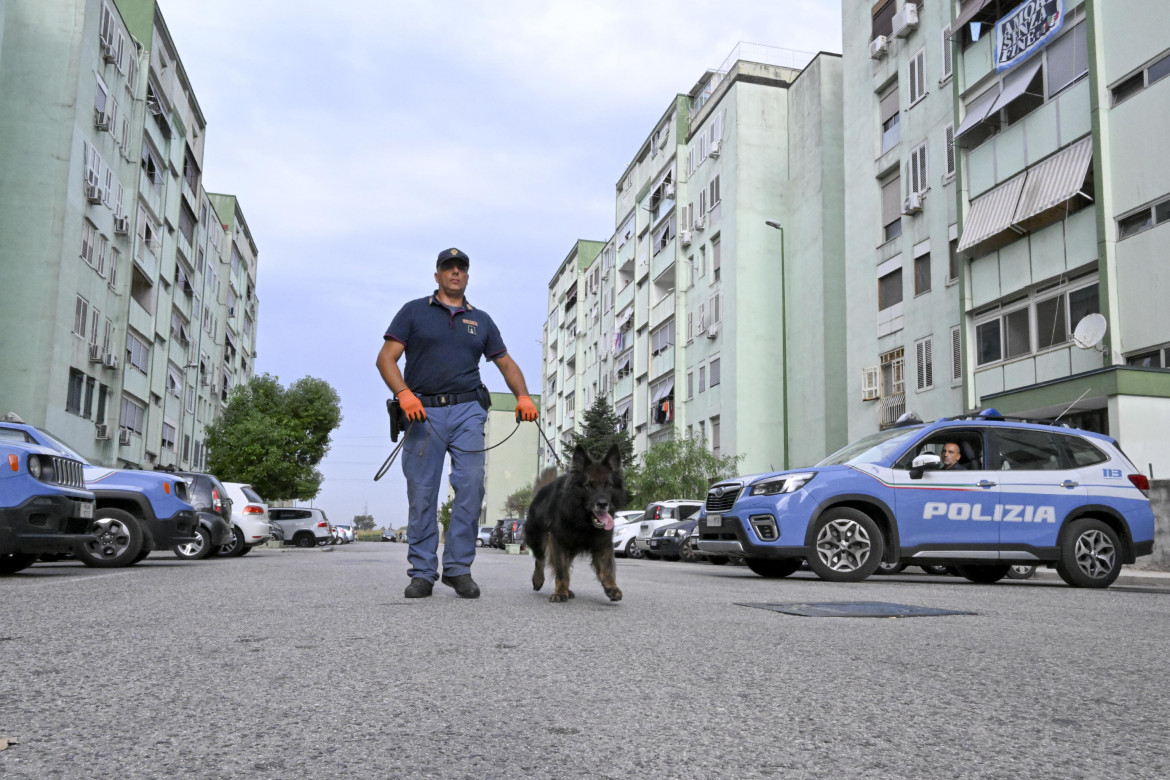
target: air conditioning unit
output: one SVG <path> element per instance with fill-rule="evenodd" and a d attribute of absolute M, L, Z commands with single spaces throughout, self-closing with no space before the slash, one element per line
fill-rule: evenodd
<path fill-rule="evenodd" d="M 694 219 L 693 226 L 694 230 L 704 230 L 706 226 L 706 220 L 705 216 L 700 216 Z"/>
<path fill-rule="evenodd" d="M 869 49 L 869 57 L 872 59 L 880 59 L 886 55 L 888 46 L 888 41 L 886 37 L 879 35 L 870 42 Z"/>
<path fill-rule="evenodd" d="M 89 349 L 89 361 L 95 363 L 102 362 L 103 358 L 101 349 L 99 344 L 90 344 Z"/>
<path fill-rule="evenodd" d="M 129 429 L 121 429 L 119 437 L 119 444 L 123 446 L 128 446 L 131 442 L 131 433 Z"/>
<path fill-rule="evenodd" d="M 216 383 L 212 383 L 210 386 L 210 391 L 212 395 L 219 395 L 219 385 Z"/>
<path fill-rule="evenodd" d="M 681 246 L 689 246 L 692 242 L 692 231 L 688 230 L 682 230 L 679 235 L 680 239 Z"/>
<path fill-rule="evenodd" d="M 117 370 L 118 366 L 118 357 L 112 353 L 105 353 L 102 359 L 103 367 Z"/>
<path fill-rule="evenodd" d="M 114 233 L 117 235 L 127 235 L 128 233 L 129 223 L 128 216 L 118 216 L 114 218 Z"/>
<path fill-rule="evenodd" d="M 103 110 L 95 109 L 95 127 L 99 130 L 109 130 L 109 117 Z"/>
<path fill-rule="evenodd" d="M 85 186 L 85 194 L 88 201 L 95 204 L 102 202 L 102 191 L 99 185 L 92 183 L 87 183 Z"/>
<path fill-rule="evenodd" d="M 112 41 L 103 40 L 101 42 L 101 51 L 103 59 L 107 62 L 114 62 L 117 58 L 117 51 Z"/>
<path fill-rule="evenodd" d="M 708 153 L 709 157 L 717 158 L 720 152 L 721 142 L 720 140 L 716 140 L 711 143 Z"/>
<path fill-rule="evenodd" d="M 904 201 L 903 215 L 911 215 L 919 213 L 922 209 L 922 194 L 915 192 L 911 192 Z"/>
<path fill-rule="evenodd" d="M 675 194 L 675 185 L 672 183 L 667 183 L 663 189 L 663 198 L 673 198 Z"/>
<path fill-rule="evenodd" d="M 892 22 L 892 31 L 895 36 L 900 37 L 905 37 L 918 27 L 919 22 L 917 5 L 911 2 L 906 2 L 902 9 L 894 15 Z"/>
<path fill-rule="evenodd" d="M 720 323 L 714 323 L 707 327 L 706 333 L 707 339 L 713 339 L 717 337 L 719 333 L 720 327 Z"/>
<path fill-rule="evenodd" d="M 110 435 L 109 426 L 106 424 L 96 424 L 96 429 L 95 438 L 101 440 L 110 440 Z"/>

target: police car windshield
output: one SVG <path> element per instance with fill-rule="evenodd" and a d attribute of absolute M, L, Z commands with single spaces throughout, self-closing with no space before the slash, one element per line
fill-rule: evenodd
<path fill-rule="evenodd" d="M 905 441 L 921 431 L 921 426 L 893 428 L 878 432 L 850 444 L 821 461 L 817 466 L 846 465 L 872 463 L 882 460 L 901 448 Z"/>

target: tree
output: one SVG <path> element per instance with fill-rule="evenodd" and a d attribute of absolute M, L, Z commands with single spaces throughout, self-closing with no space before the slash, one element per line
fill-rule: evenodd
<path fill-rule="evenodd" d="M 689 437 L 659 443 L 650 448 L 634 466 L 625 470 L 626 485 L 631 507 L 640 507 L 656 500 L 683 498 L 704 499 L 710 485 L 718 480 L 733 476 L 743 455 L 716 456 L 706 449 L 703 442 Z"/>
<path fill-rule="evenodd" d="M 574 431 L 567 449 L 570 454 L 578 444 L 582 444 L 594 460 L 602 459 L 613 444 L 618 446 L 623 466 L 628 467 L 633 464 L 634 442 L 628 431 L 619 430 L 619 419 L 614 410 L 603 396 L 599 396 L 582 417 L 582 427 L 580 431 Z"/>
<path fill-rule="evenodd" d="M 439 507 L 438 514 L 438 519 L 443 529 L 444 539 L 449 528 L 454 498 L 450 498 Z"/>
<path fill-rule="evenodd" d="M 505 516 L 511 518 L 525 518 L 534 495 L 533 486 L 529 485 L 521 488 L 515 491 L 506 498 L 503 509 Z"/>
<path fill-rule="evenodd" d="M 319 493 L 322 477 L 317 466 L 329 450 L 329 436 L 342 420 L 339 394 L 326 382 L 312 377 L 301 378 L 285 389 L 274 375 L 262 374 L 233 389 L 222 412 L 207 429 L 205 439 L 208 455 L 207 468 L 222 480 L 248 483 L 268 501 L 313 499 Z"/>
<path fill-rule="evenodd" d="M 371 530 L 375 529 L 376 525 L 373 515 L 369 514 L 360 514 L 354 516 L 353 523 L 358 530 Z"/>

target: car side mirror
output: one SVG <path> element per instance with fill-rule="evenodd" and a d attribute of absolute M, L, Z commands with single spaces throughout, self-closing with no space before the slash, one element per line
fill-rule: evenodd
<path fill-rule="evenodd" d="M 924 472 L 930 470 L 937 470 L 941 469 L 941 460 L 938 455 L 931 453 L 923 453 L 913 459 L 909 473 L 910 479 L 922 479 Z"/>

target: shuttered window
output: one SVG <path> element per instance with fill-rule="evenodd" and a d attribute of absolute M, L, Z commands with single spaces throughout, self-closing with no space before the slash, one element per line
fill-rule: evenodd
<path fill-rule="evenodd" d="M 909 104 L 913 105 L 925 96 L 925 49 L 921 49 L 916 54 L 911 57 L 909 64 Z"/>
<path fill-rule="evenodd" d="M 951 363 L 952 373 L 951 378 L 953 382 L 961 381 L 962 377 L 961 338 L 961 330 L 960 326 L 954 326 L 951 330 L 951 337 L 952 359 Z"/>
<path fill-rule="evenodd" d="M 912 151 L 909 164 L 910 168 L 910 191 L 919 194 L 925 193 L 928 187 L 927 154 L 927 145 L 924 143 Z"/>
<path fill-rule="evenodd" d="M 916 387 L 919 391 L 931 389 L 933 385 L 932 342 L 932 336 L 916 342 L 916 362 L 917 366 Z"/>

